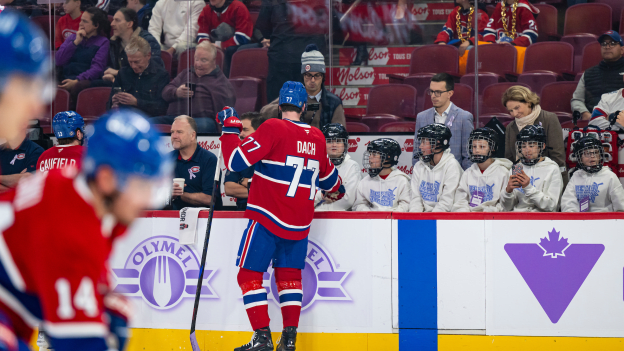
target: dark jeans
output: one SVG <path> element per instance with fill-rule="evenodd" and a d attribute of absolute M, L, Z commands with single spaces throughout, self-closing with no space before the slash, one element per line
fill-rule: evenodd
<path fill-rule="evenodd" d="M 197 133 L 217 133 L 218 131 L 217 124 L 214 118 L 206 117 L 193 117 L 197 124 Z M 166 124 L 171 125 L 177 116 L 161 116 L 159 117 L 153 117 L 148 120 L 153 124 Z"/>
<path fill-rule="evenodd" d="M 279 97 L 279 93 L 283 85 L 287 81 L 295 81 L 300 82 L 302 81 L 301 68 L 301 63 L 288 63 L 278 62 L 269 58 L 269 68 L 267 80 L 267 102 L 269 103 Z"/>

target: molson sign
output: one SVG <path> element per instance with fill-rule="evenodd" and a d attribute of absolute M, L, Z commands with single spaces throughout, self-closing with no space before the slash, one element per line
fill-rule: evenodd
<path fill-rule="evenodd" d="M 343 106 L 366 106 L 368 102 L 368 96 L 371 88 L 356 88 L 330 88 L 329 91 L 338 96 L 342 100 Z"/>
<path fill-rule="evenodd" d="M 395 74 L 407 77 L 409 73 L 409 67 L 377 67 L 358 66 L 354 67 L 331 67 L 332 85 L 353 86 L 379 85 L 389 83 L 388 74 Z"/>
<path fill-rule="evenodd" d="M 400 65 L 410 65 L 411 54 L 414 49 L 413 47 L 377 47 L 368 49 L 368 66 Z M 356 55 L 356 50 L 353 48 L 341 48 L 339 51 L 339 65 L 347 66 L 352 63 Z"/>

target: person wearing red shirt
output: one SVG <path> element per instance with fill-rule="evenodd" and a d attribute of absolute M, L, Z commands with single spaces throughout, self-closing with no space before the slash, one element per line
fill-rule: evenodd
<path fill-rule="evenodd" d="M 55 49 L 58 49 L 71 34 L 74 34 L 78 31 L 82 13 L 80 10 L 81 6 L 81 0 L 65 0 L 63 7 L 65 15 L 60 18 L 56 25 L 55 32 Z"/>
<path fill-rule="evenodd" d="M 474 38 L 477 33 L 479 41 L 484 39 L 482 33 L 485 29 L 489 20 L 487 13 L 480 9 L 476 9 L 478 20 L 478 34 L 474 29 L 474 19 L 475 7 L 473 6 L 474 0 L 456 0 L 457 6 L 450 14 L 442 30 L 438 35 L 435 41 L 436 44 L 441 44 L 458 45 L 462 52 L 475 43 Z"/>
<path fill-rule="evenodd" d="M 52 124 L 53 131 L 59 145 L 53 147 L 45 151 L 38 159 L 36 170 L 40 172 L 46 172 L 52 169 L 60 169 L 70 166 L 80 169 L 82 156 L 84 150 L 83 145 L 85 136 L 84 131 L 84 120 L 80 115 L 72 111 L 67 111 L 56 114 L 53 119 Z"/>
<path fill-rule="evenodd" d="M 531 44 L 536 42 L 538 37 L 538 30 L 534 15 L 538 15 L 540 10 L 526 0 L 505 0 L 498 3 L 490 20 L 485 30 L 484 40 L 489 42 L 506 43 L 522 47 L 527 47 Z"/>

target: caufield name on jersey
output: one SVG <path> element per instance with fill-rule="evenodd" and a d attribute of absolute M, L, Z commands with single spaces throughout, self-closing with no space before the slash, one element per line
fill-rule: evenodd
<path fill-rule="evenodd" d="M 316 147 L 315 143 L 309 142 L 307 142 L 297 141 L 297 152 L 300 153 L 304 153 L 310 155 L 315 155 Z"/>
<path fill-rule="evenodd" d="M 59 168 L 64 168 L 70 166 L 75 167 L 76 165 L 76 160 L 74 159 L 62 158 L 54 158 L 50 159 L 47 159 L 39 164 L 39 171 L 48 171 L 52 169 Z"/>

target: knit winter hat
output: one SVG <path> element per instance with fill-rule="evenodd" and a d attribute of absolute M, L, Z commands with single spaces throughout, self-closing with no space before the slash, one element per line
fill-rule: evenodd
<path fill-rule="evenodd" d="M 302 55 L 302 61 L 301 74 L 304 74 L 306 72 L 319 72 L 325 74 L 325 65 L 324 56 L 320 52 L 315 44 L 310 44 L 306 46 L 305 52 Z"/>

